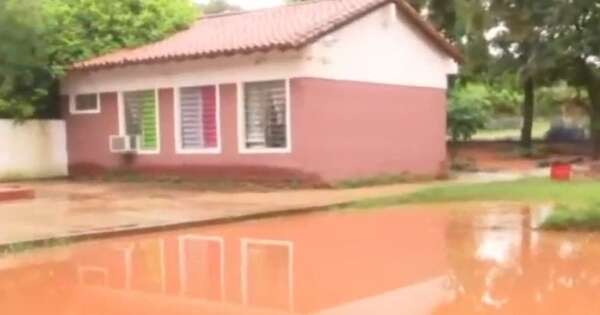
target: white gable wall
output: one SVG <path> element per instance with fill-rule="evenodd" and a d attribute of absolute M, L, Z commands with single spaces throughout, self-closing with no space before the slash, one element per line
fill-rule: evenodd
<path fill-rule="evenodd" d="M 424 87 L 447 88 L 447 74 L 456 73 L 458 68 L 453 59 L 443 52 L 435 45 L 400 12 L 396 8 L 394 4 L 389 4 L 384 7 L 371 13 L 359 20 L 321 39 L 309 48 L 309 53 L 312 58 L 307 72 L 316 77 L 336 79 Z"/>
<path fill-rule="evenodd" d="M 308 77 L 437 88 L 446 88 L 446 74 L 457 72 L 457 65 L 450 57 L 443 53 L 413 26 L 395 8 L 394 4 L 389 4 L 323 38 L 306 48 L 299 51 L 260 53 L 250 55 L 168 63 L 155 65 L 141 65 L 89 72 L 72 73 L 62 81 L 62 94 L 104 92 L 210 84 L 229 83 L 299 77 Z"/>

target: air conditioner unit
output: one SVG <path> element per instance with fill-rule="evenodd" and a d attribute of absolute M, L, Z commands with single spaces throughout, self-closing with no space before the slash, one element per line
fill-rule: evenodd
<path fill-rule="evenodd" d="M 110 151 L 113 153 L 125 153 L 136 152 L 138 148 L 139 140 L 140 137 L 135 135 L 124 135 L 126 136 L 118 135 L 110 136 Z"/>

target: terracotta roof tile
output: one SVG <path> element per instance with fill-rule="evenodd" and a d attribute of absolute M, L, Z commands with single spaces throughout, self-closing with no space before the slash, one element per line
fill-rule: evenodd
<path fill-rule="evenodd" d="M 206 16 L 198 20 L 189 28 L 158 42 L 136 48 L 121 50 L 74 64 L 72 70 L 94 69 L 136 64 L 162 62 L 166 61 L 249 53 L 260 51 L 295 49 L 301 48 L 324 35 L 385 4 L 395 2 L 402 11 L 429 37 L 444 51 L 459 61 L 463 60 L 460 52 L 452 45 L 428 23 L 421 18 L 404 0 L 321 0 L 260 10 L 210 16 Z"/>

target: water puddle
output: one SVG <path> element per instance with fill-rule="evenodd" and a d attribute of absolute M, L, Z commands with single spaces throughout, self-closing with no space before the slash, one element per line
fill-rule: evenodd
<path fill-rule="evenodd" d="M 201 314 L 270 314 L 368 315 L 403 314 L 417 315 L 450 314 L 600 314 L 600 235 L 589 233 L 547 233 L 530 230 L 530 215 L 518 208 L 471 212 L 448 212 L 441 209 L 412 209 L 338 213 L 322 213 L 211 226 L 74 244 L 70 246 L 0 257 L 0 307 L 2 314 L 92 315 Z"/>

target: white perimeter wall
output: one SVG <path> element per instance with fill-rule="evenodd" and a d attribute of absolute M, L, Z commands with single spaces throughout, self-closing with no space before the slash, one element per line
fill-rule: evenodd
<path fill-rule="evenodd" d="M 227 83 L 301 77 L 321 78 L 422 87 L 447 88 L 447 75 L 457 71 L 457 64 L 434 45 L 400 13 L 396 9 L 394 4 L 389 4 L 338 30 L 302 50 L 296 51 L 266 53 L 152 65 L 142 65 L 83 73 L 72 73 L 62 81 L 62 94 L 126 91 L 129 90 Z"/>
<path fill-rule="evenodd" d="M 64 122 L 59 120 L 32 120 L 21 123 L 16 123 L 12 120 L 0 119 L 0 180 L 31 178 L 41 178 L 65 176 L 68 174 L 67 167 L 66 135 Z"/>

